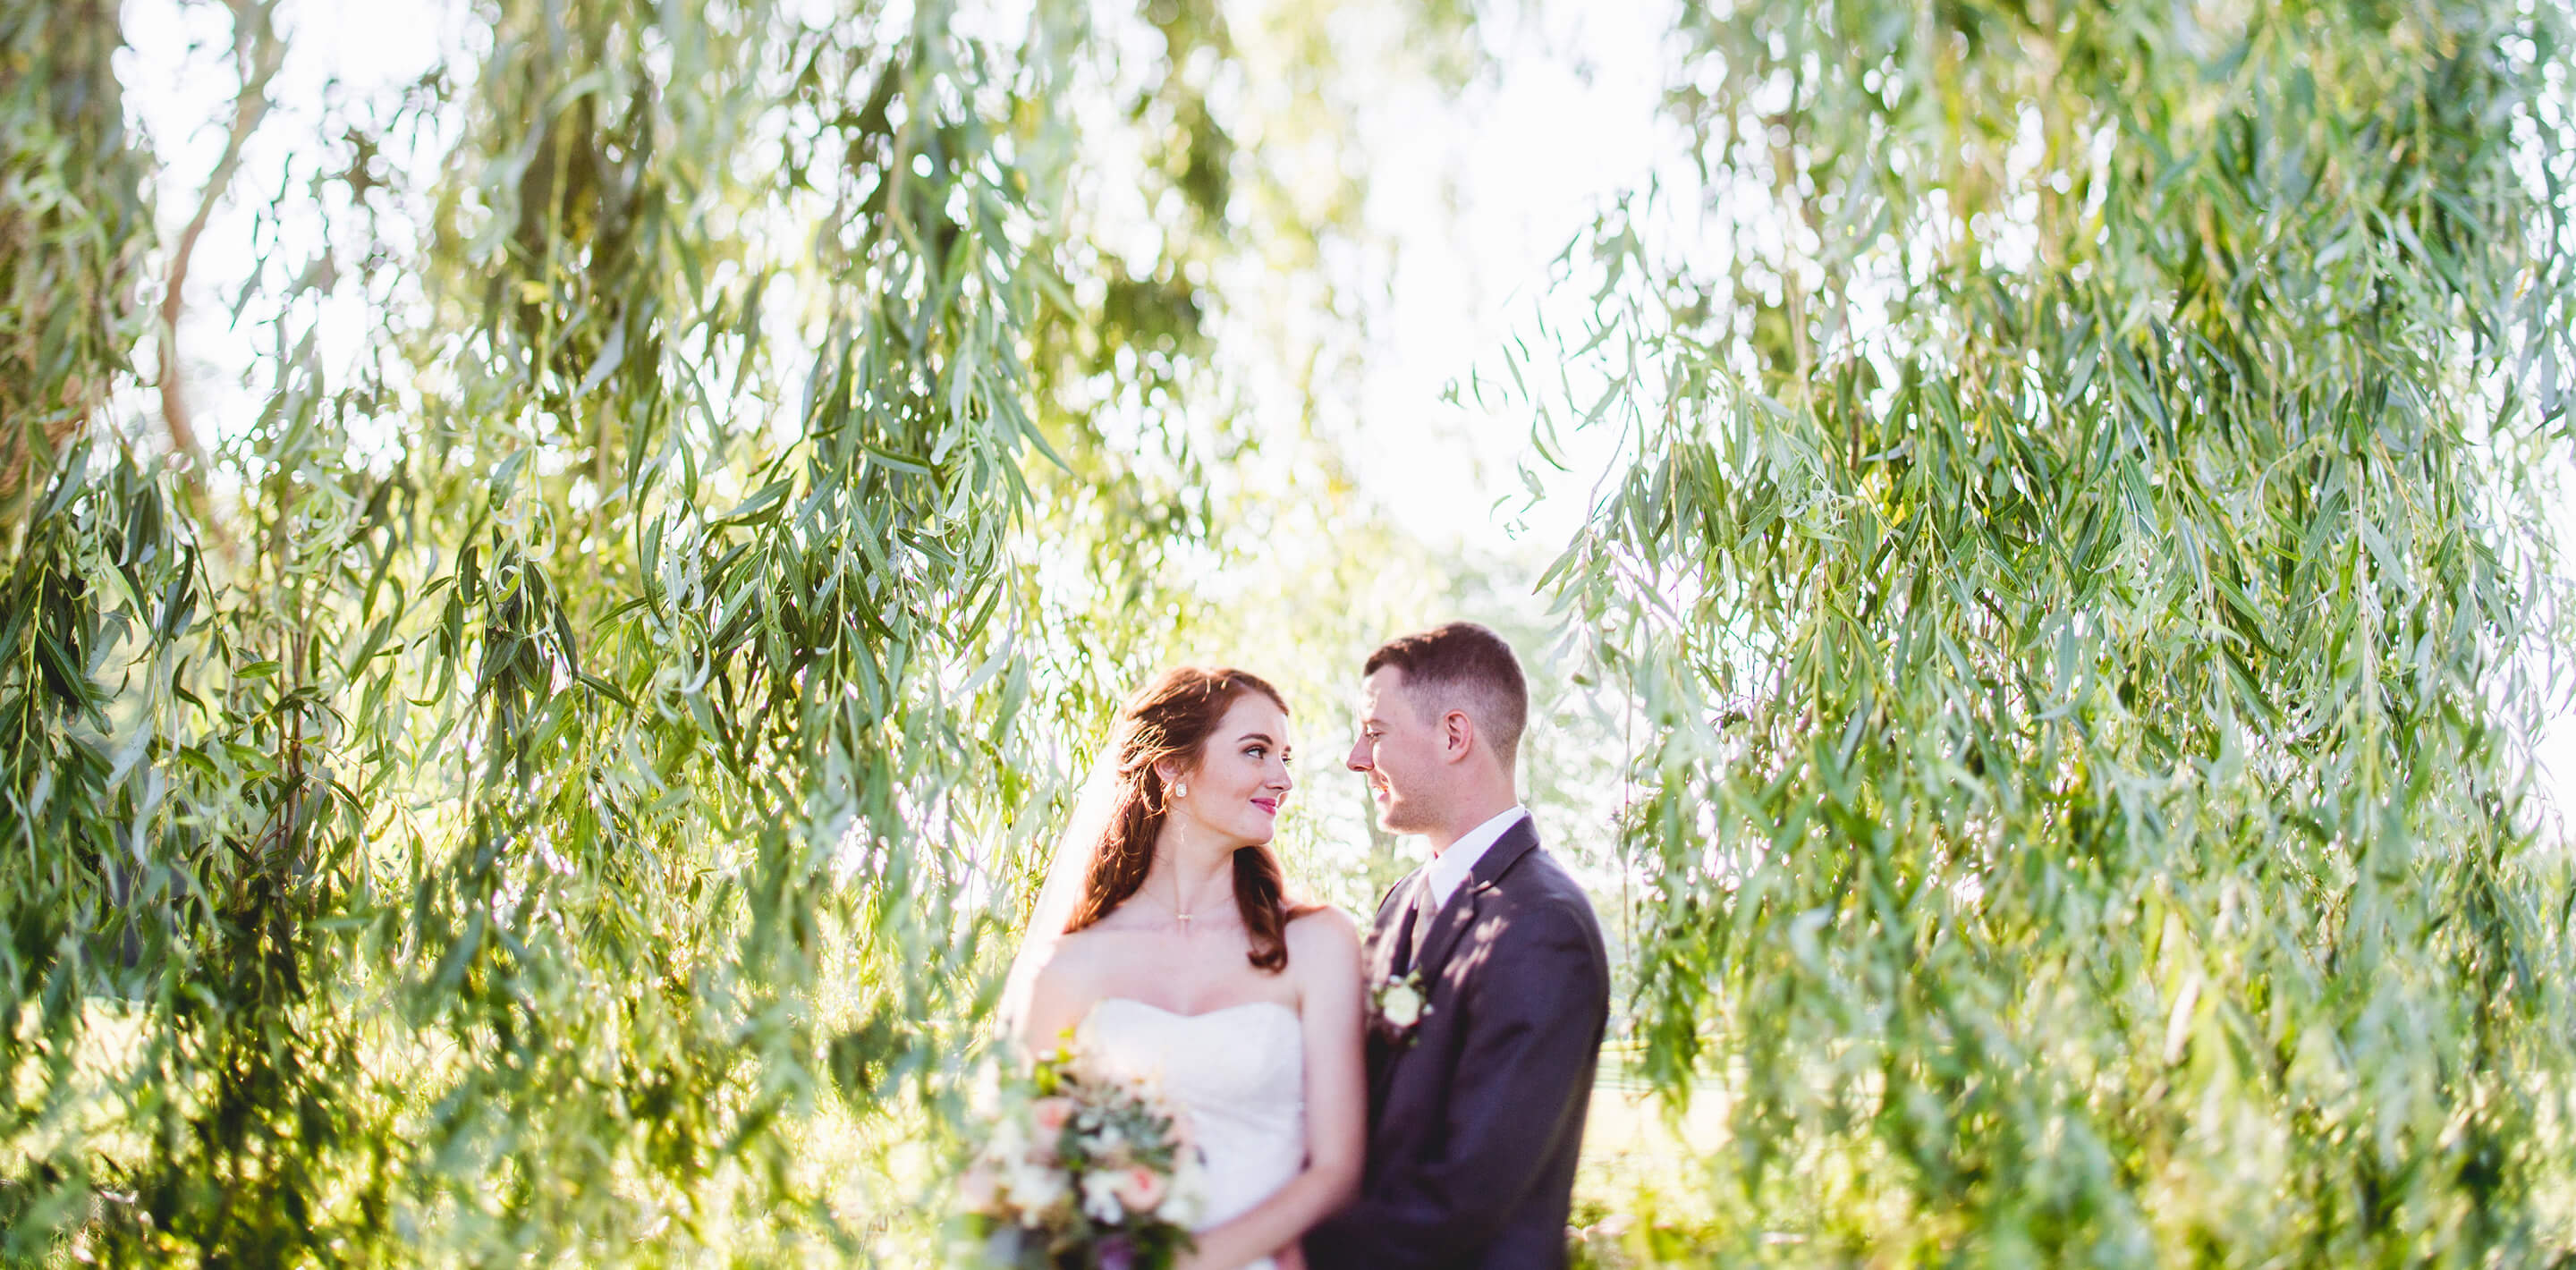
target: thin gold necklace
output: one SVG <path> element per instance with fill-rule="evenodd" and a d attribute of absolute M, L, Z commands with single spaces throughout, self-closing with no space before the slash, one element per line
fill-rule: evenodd
<path fill-rule="evenodd" d="M 1174 916 L 1182 925 L 1182 933 L 1186 936 L 1194 929 L 1190 924 L 1194 919 L 1194 914 L 1184 909 L 1181 902 L 1183 886 L 1176 869 L 1175 874 L 1175 898 L 1170 907 Z"/>

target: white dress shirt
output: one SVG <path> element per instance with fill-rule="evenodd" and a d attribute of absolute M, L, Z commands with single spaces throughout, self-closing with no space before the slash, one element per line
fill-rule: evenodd
<path fill-rule="evenodd" d="M 1475 866 L 1490 847 L 1519 820 L 1530 815 L 1524 806 L 1516 805 L 1464 834 L 1447 849 L 1434 855 L 1423 871 L 1431 902 L 1425 914 L 1436 913 L 1468 878 Z"/>

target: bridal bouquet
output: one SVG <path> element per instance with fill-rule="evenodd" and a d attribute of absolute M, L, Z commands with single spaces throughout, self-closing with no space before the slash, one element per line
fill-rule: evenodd
<path fill-rule="evenodd" d="M 1189 1228 L 1198 1204 L 1199 1156 L 1185 1117 L 1147 1082 L 1099 1071 L 1062 1050 L 1041 1059 L 1027 1076 L 992 1090 L 988 1096 L 989 1130 L 956 1184 L 973 1248 L 960 1250 L 968 1263 L 1019 1270 L 1159 1270 L 1191 1246 Z"/>

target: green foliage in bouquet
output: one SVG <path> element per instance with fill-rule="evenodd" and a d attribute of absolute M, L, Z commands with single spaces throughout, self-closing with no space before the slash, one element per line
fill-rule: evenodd
<path fill-rule="evenodd" d="M 1067 1050 L 1057 1050 L 993 1090 L 976 1113 L 983 1136 L 958 1177 L 963 1242 L 951 1262 L 1026 1270 L 1161 1270 L 1194 1246 L 1189 1229 L 1199 1211 L 1201 1162 L 1184 1112 L 1160 1096 L 1151 1083 L 1100 1070 Z"/>
<path fill-rule="evenodd" d="M 1637 1029 L 1659 1085 L 1727 1100 L 1728 1143 L 1710 1162 L 1720 1254 L 1747 1264 L 2541 1265 L 2576 1249 L 2576 966 L 2567 839 L 2532 794 L 2528 741 L 2566 690 L 2567 587 L 2545 511 L 2562 503 L 2576 365 L 2576 113 L 2561 4 L 1835 3 L 1689 6 L 1669 112 L 1688 148 L 1571 256 L 1595 313 L 1563 342 L 1578 360 L 1538 428 L 1543 448 L 1572 426 L 1619 430 L 1624 459 L 1550 585 L 1641 714 L 1624 848 L 1640 882 Z"/>

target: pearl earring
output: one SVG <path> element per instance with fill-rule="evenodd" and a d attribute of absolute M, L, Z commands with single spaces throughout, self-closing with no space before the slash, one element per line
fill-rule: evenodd
<path fill-rule="evenodd" d="M 1176 782 L 1173 788 L 1173 796 L 1176 798 L 1186 798 L 1188 795 L 1188 788 L 1185 782 Z"/>

